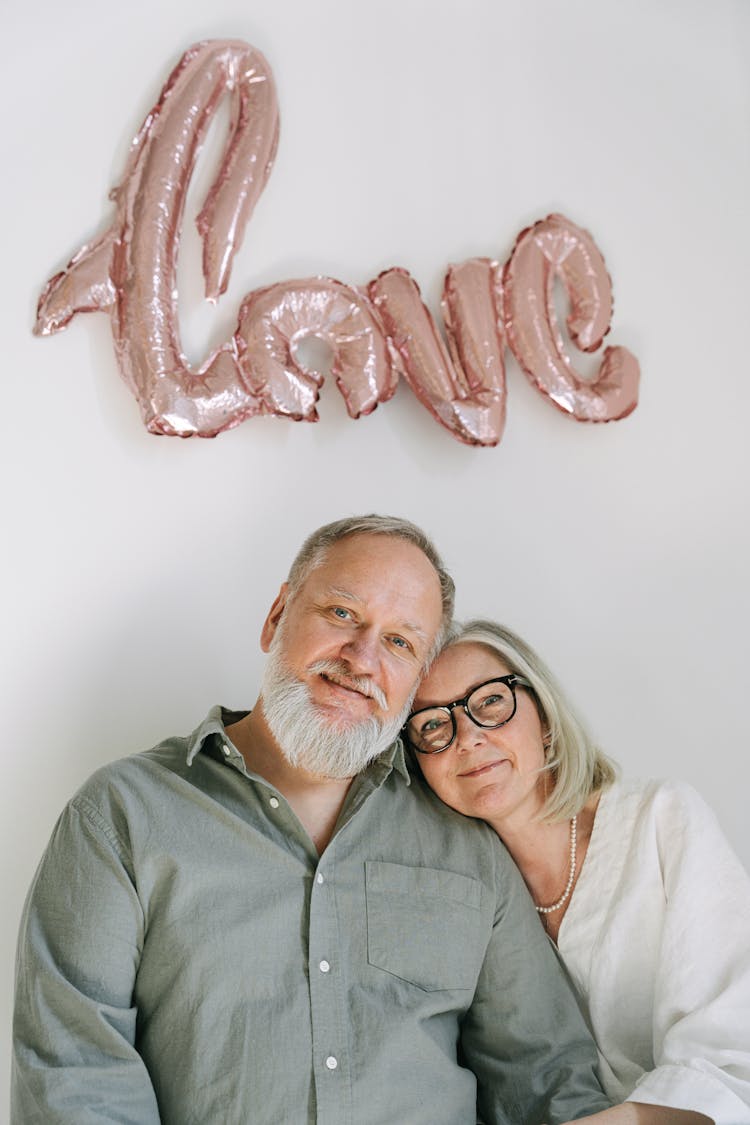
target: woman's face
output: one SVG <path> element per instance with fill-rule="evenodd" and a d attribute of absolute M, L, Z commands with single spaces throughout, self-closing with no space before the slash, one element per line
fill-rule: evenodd
<path fill-rule="evenodd" d="M 532 695 L 525 689 L 516 687 L 517 709 L 512 719 L 501 727 L 490 729 L 477 726 L 460 706 L 453 710 L 457 728 L 456 738 L 446 750 L 433 755 L 415 754 L 426 781 L 444 802 L 465 815 L 488 820 L 499 832 L 503 824 L 520 827 L 540 809 L 544 799 L 544 775 L 538 772 L 544 764 L 543 732 L 542 724 Z M 494 652 L 479 643 L 460 643 L 442 653 L 418 689 L 412 710 L 434 705 L 444 705 L 465 697 L 478 685 L 494 677 L 508 675 L 511 671 Z"/>

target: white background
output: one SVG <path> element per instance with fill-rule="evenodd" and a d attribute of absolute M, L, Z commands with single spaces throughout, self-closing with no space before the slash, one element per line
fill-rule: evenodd
<path fill-rule="evenodd" d="M 15 936 L 24 894 L 61 805 L 98 765 L 196 725 L 212 702 L 251 706 L 261 665 L 257 636 L 263 618 L 302 536 L 324 521 L 368 509 L 410 516 L 432 532 L 457 578 L 459 614 L 491 614 L 523 631 L 555 668 L 603 745 L 630 773 L 682 776 L 713 804 L 731 840 L 747 864 L 748 418 L 750 5 L 742 0 L 382 0 L 369 6 L 346 0 L 199 0 L 41 3 L 6 13 L 4 42 L 3 311 L 5 688 L 2 844 L 4 910 L 0 946 L 3 1061 L 7 1058 Z M 119 178 L 131 138 L 185 47 L 207 37 L 242 37 L 265 51 L 277 79 L 282 119 L 279 157 L 218 310 L 197 308 L 196 238 L 186 232 L 182 264 L 184 341 L 194 361 L 232 332 L 241 296 L 261 284 L 320 273 L 361 285 L 391 264 L 409 269 L 435 312 L 446 265 L 478 254 L 505 259 L 519 229 L 557 209 L 593 232 L 614 280 L 615 313 L 610 342 L 630 346 L 643 364 L 641 402 L 629 420 L 605 426 L 584 426 L 558 413 L 509 361 L 508 428 L 495 450 L 465 447 L 433 420 L 405 386 L 372 416 L 352 422 L 334 385 L 323 388 L 318 425 L 257 418 L 210 442 L 149 437 L 116 368 L 106 315 L 79 316 L 64 333 L 42 341 L 31 336 L 36 298 L 43 282 L 114 214 L 106 193 Z"/>

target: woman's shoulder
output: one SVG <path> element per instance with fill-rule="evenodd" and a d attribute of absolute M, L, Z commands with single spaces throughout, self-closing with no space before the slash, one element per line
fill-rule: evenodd
<path fill-rule="evenodd" d="M 659 778 L 620 778 L 602 792 L 596 812 L 594 830 L 604 840 L 620 842 L 633 856 L 643 849 L 664 858 L 693 850 L 699 841 L 702 847 L 708 840 L 722 851 L 730 849 L 713 811 L 694 787 L 685 781 Z"/>
<path fill-rule="evenodd" d="M 621 814 L 626 807 L 643 815 L 658 818 L 688 818 L 695 816 L 715 818 L 709 806 L 693 786 L 684 780 L 657 778 L 626 778 L 617 780 L 600 794 L 599 808 L 608 810 L 608 814 Z"/>
<path fill-rule="evenodd" d="M 694 787 L 685 781 L 660 779 L 626 780 L 614 783 L 608 818 L 614 832 L 618 821 L 623 825 L 629 821 L 631 827 L 630 848 L 638 844 L 657 855 L 666 883 L 671 872 L 676 879 L 683 879 L 688 868 L 695 874 L 703 870 L 706 877 L 720 883 L 724 878 L 733 879 L 747 891 L 750 887 L 747 871 L 727 837 L 711 807 Z"/>

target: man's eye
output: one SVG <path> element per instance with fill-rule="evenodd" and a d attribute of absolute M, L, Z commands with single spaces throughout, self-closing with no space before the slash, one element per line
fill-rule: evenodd
<path fill-rule="evenodd" d="M 345 607 L 335 606 L 332 611 L 335 616 L 342 620 L 348 620 L 351 616 L 350 611 L 344 608 Z"/>
<path fill-rule="evenodd" d="M 411 649 L 409 642 L 402 637 L 397 635 L 391 637 L 391 642 L 395 647 L 407 650 Z"/>

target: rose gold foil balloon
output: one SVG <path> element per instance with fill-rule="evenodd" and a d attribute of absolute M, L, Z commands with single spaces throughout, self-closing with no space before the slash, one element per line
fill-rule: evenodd
<path fill-rule="evenodd" d="M 183 55 L 134 141 L 121 185 L 111 193 L 117 207 L 110 229 L 79 250 L 67 267 L 48 282 L 39 301 L 36 333 L 46 335 L 63 328 L 79 311 L 109 311 L 120 372 L 139 404 L 146 428 L 156 434 L 211 437 L 259 413 L 314 421 L 323 372 L 304 360 L 302 343 L 312 335 L 329 350 L 331 371 L 353 418 L 369 412 L 392 396 L 400 373 L 434 417 L 461 441 L 477 445 L 497 445 L 503 433 L 506 399 L 504 360 L 505 336 L 524 371 L 557 406 L 579 420 L 605 421 L 623 417 L 637 405 L 638 363 L 624 347 L 607 349 L 596 381 L 581 380 L 568 358 L 554 312 L 553 287 L 556 276 L 566 285 L 573 309 L 567 323 L 573 340 L 585 351 L 595 350 L 608 330 L 612 307 L 610 283 L 602 257 L 588 233 L 556 214 L 520 234 L 501 281 L 497 262 L 475 258 L 447 270 L 442 301 L 447 347 L 410 274 L 397 268 L 385 271 L 363 291 L 323 277 L 283 282 L 250 293 L 242 303 L 236 333 L 194 372 L 182 351 L 179 337 L 176 268 L 186 195 L 204 136 L 222 98 L 231 95 L 231 124 L 220 167 L 196 222 L 203 241 L 203 270 L 209 300 L 225 292 L 235 252 L 271 170 L 278 139 L 278 109 L 271 70 L 260 52 L 237 40 L 198 43 Z"/>
<path fill-rule="evenodd" d="M 419 399 L 442 425 L 466 444 L 497 445 L 504 428 L 506 392 L 504 362 L 504 339 L 501 316 L 501 289 L 498 282 L 496 264 L 486 259 L 473 259 L 448 269 L 445 280 L 442 303 L 448 346 L 448 350 L 429 311 L 421 299 L 419 288 L 406 270 L 396 268 L 386 271 L 370 284 L 369 293 L 382 317 L 385 328 L 401 358 L 405 378 Z"/>
<path fill-rule="evenodd" d="M 237 340 L 243 377 L 261 402 L 264 412 L 314 421 L 318 418 L 315 408 L 322 376 L 300 364 L 296 351 L 300 342 L 313 336 L 327 345 L 332 356 L 331 371 L 345 400 L 349 415 L 354 418 L 370 413 L 379 403 L 387 401 L 394 393 L 398 380 L 389 345 L 375 311 L 365 295 L 333 279 L 314 278 L 301 281 L 289 281 L 255 291 L 246 298 L 240 310 Z"/>
<path fill-rule="evenodd" d="M 227 91 L 232 99 L 231 126 L 221 165 L 198 218 L 204 249 L 203 264 L 207 296 L 213 300 L 226 289 L 233 257 L 256 202 L 270 173 L 278 139 L 278 109 L 272 74 L 262 54 L 241 41 L 200 42 L 184 54 L 134 140 L 122 183 L 111 193 L 117 210 L 111 227 L 94 242 L 81 248 L 63 272 L 50 279 L 40 299 L 35 332 L 45 335 L 64 327 L 78 311 L 109 310 L 120 371 L 140 405 L 146 427 L 153 433 L 212 436 L 260 411 L 263 405 L 243 383 L 234 339 L 218 349 L 198 372 L 192 371 L 179 343 L 176 268 L 185 199 L 193 169 L 210 120 Z"/>
<path fill-rule="evenodd" d="M 624 347 L 606 348 L 596 379 L 588 382 L 578 375 L 566 353 L 554 308 L 554 280 L 559 276 L 567 291 L 572 308 L 566 324 L 572 340 L 585 352 L 597 350 L 609 329 L 612 310 L 611 284 L 603 259 L 591 236 L 560 214 L 551 215 L 520 234 L 503 274 L 507 340 L 518 362 L 538 389 L 563 411 L 582 421 L 603 422 L 621 419 L 631 413 L 637 404 L 640 371 L 636 358 Z"/>

